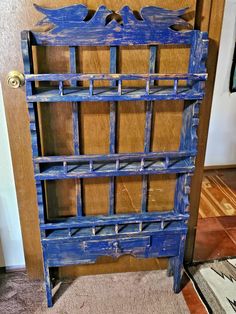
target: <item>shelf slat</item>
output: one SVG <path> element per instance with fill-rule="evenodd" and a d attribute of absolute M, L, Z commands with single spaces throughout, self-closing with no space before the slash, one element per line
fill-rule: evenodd
<path fill-rule="evenodd" d="M 26 98 L 28 102 L 61 102 L 84 101 L 116 101 L 149 100 L 179 100 L 177 99 L 193 100 L 202 99 L 204 96 L 204 92 L 198 91 L 193 88 L 185 86 L 179 86 L 177 91 L 174 90 L 173 86 L 170 87 L 166 86 L 162 86 L 158 87 L 156 86 L 152 87 L 151 86 L 148 94 L 145 87 L 122 87 L 122 93 L 118 92 L 117 88 L 111 87 L 93 87 L 93 93 L 89 92 L 89 88 L 83 87 L 64 87 L 63 91 L 63 95 L 59 93 L 58 87 L 46 87 L 36 88 L 33 95 L 27 95 Z"/>
<path fill-rule="evenodd" d="M 177 221 L 173 221 L 166 223 L 164 230 L 161 222 L 154 222 L 142 223 L 142 229 L 140 229 L 140 224 L 134 223 L 115 225 L 110 225 L 106 226 L 98 227 L 94 235 L 91 227 L 77 228 L 70 228 L 68 233 L 68 229 L 60 229 L 52 230 L 45 238 L 41 239 L 46 242 L 49 241 L 59 241 L 68 239 L 76 239 L 83 240 L 90 239 L 98 240 L 102 238 L 108 239 L 106 237 L 118 239 L 122 238 L 126 235 L 134 234 L 139 236 L 143 236 L 149 234 L 159 234 L 163 232 L 168 233 L 175 233 L 187 231 L 187 225 L 183 224 L 181 220 Z M 115 226 L 118 226 L 119 230 L 116 230 Z"/>
<path fill-rule="evenodd" d="M 194 171 L 194 164 L 187 158 L 183 160 L 175 160 L 169 161 L 168 166 L 165 161 L 146 161 L 144 164 L 139 162 L 119 162 L 119 169 L 117 169 L 117 163 L 113 162 L 95 163 L 91 160 L 89 163 L 77 165 L 67 164 L 64 161 L 64 165 L 49 165 L 39 173 L 35 173 L 35 180 L 51 180 L 71 178 L 82 178 L 101 177 L 122 176 L 145 175 L 151 174 L 178 173 L 186 173 Z"/>
<path fill-rule="evenodd" d="M 120 224 L 127 224 L 145 222 L 157 222 L 186 221 L 189 217 L 189 213 L 182 214 L 176 213 L 173 211 L 169 211 L 167 212 L 148 212 L 140 214 L 134 213 L 136 214 L 119 214 L 106 216 L 102 215 L 91 216 L 79 217 L 80 218 L 74 217 L 55 219 L 47 223 L 40 224 L 40 230 L 55 230 L 73 228 L 97 227 L 102 226 L 106 226 Z"/>
<path fill-rule="evenodd" d="M 47 73 L 45 74 L 26 74 L 25 77 L 26 81 L 63 81 L 70 80 L 85 81 L 94 80 L 92 81 L 99 80 L 117 80 L 115 81 L 122 80 L 149 80 L 147 81 L 154 80 L 207 80 L 207 73 L 196 73 L 174 74 L 160 74 L 156 73 L 134 74 L 129 74 L 109 73 L 105 74 L 105 73 L 101 74 L 71 73 L 60 73 L 52 74 Z"/>
<path fill-rule="evenodd" d="M 143 158 L 146 160 L 153 160 L 161 158 L 167 158 L 165 157 L 173 158 L 192 157 L 196 156 L 197 151 L 191 150 L 193 151 L 183 150 L 181 151 L 170 151 L 150 152 L 146 153 L 144 152 L 126 153 L 104 154 L 99 154 L 77 155 L 70 155 L 50 156 L 46 156 L 36 157 L 33 159 L 34 163 L 43 163 L 68 162 L 89 162 L 90 160 L 97 161 L 115 161 L 118 159 L 121 161 L 129 161 L 133 160 L 135 161 L 139 161 Z"/>

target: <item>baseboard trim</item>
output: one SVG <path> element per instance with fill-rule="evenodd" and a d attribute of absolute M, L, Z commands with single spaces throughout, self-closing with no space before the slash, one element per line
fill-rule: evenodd
<path fill-rule="evenodd" d="M 10 266 L 4 267 L 0 267 L 0 273 L 4 273 L 15 272 L 22 271 L 26 271 L 26 267 L 24 266 L 17 265 L 15 266 Z"/>
<path fill-rule="evenodd" d="M 236 164 L 233 164 L 229 165 L 216 165 L 208 166 L 204 166 L 204 170 L 213 170 L 228 169 L 234 169 L 236 168 Z"/>

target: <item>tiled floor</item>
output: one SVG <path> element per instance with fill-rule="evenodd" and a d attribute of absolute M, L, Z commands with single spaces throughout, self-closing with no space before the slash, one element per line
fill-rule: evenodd
<path fill-rule="evenodd" d="M 207 171 L 203 181 L 203 186 L 200 205 L 199 216 L 198 222 L 195 246 L 194 259 L 196 261 L 203 261 L 223 258 L 230 256 L 236 256 L 236 169 L 229 169 L 225 170 L 221 170 Z M 192 314 L 203 314 L 207 313 L 198 296 L 191 282 L 186 277 L 185 279 L 184 287 L 182 291 L 186 301 Z"/>
<path fill-rule="evenodd" d="M 205 172 L 203 180 L 199 214 L 200 217 L 198 222 L 196 238 L 194 259 L 202 261 L 212 259 L 217 259 L 229 256 L 236 256 L 236 169 L 222 169 L 220 170 L 213 170 Z"/>
<path fill-rule="evenodd" d="M 203 261 L 215 259 L 218 259 L 229 256 L 236 256 L 236 216 L 226 216 L 220 217 L 199 218 L 198 223 L 196 239 L 194 256 L 194 260 L 199 261 Z M 191 314 L 206 314 L 207 312 L 200 300 L 192 284 L 186 276 L 184 282 L 183 294 Z"/>
<path fill-rule="evenodd" d="M 225 216 L 231 216 L 236 215 L 236 169 L 225 169 L 223 170 L 216 170 L 206 171 L 203 178 L 201 195 L 199 211 L 199 216 L 202 218 L 214 217 Z"/>
<path fill-rule="evenodd" d="M 183 287 L 182 292 L 186 302 L 189 308 L 191 314 L 206 314 L 208 313 L 205 308 L 197 294 L 195 290 L 193 285 L 189 279 L 186 274 L 184 274 L 183 283 Z"/>
<path fill-rule="evenodd" d="M 197 232 L 196 239 L 194 256 L 194 260 L 198 260 L 203 261 L 213 259 L 218 259 L 224 257 L 232 256 L 236 256 L 236 216 L 223 216 L 225 217 L 220 217 L 200 218 L 198 222 Z"/>

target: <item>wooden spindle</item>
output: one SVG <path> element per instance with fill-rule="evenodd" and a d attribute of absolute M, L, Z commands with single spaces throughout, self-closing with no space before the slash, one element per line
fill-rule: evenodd
<path fill-rule="evenodd" d="M 145 166 L 144 158 L 141 159 L 141 163 L 140 170 L 143 171 L 144 169 L 144 164 Z"/>
<path fill-rule="evenodd" d="M 93 161 L 91 159 L 89 162 L 89 169 L 91 173 L 94 169 L 93 168 Z"/>
<path fill-rule="evenodd" d="M 116 170 L 119 170 L 120 166 L 120 162 L 118 158 L 116 161 Z"/>
<path fill-rule="evenodd" d="M 169 166 L 169 158 L 170 157 L 166 156 L 165 161 L 165 168 L 167 169 Z"/>
<path fill-rule="evenodd" d="M 118 81 L 118 93 L 121 97 L 122 93 L 122 81 L 120 78 Z"/>
<path fill-rule="evenodd" d="M 93 79 L 90 79 L 89 82 L 89 95 L 90 97 L 93 96 L 93 91 L 94 83 Z"/>
<path fill-rule="evenodd" d="M 66 161 L 63 161 L 63 170 L 65 174 L 68 172 L 68 166 Z"/>
<path fill-rule="evenodd" d="M 178 79 L 175 79 L 174 82 L 174 93 L 177 94 L 178 88 Z"/>
<path fill-rule="evenodd" d="M 143 227 L 143 223 L 141 221 L 139 224 L 139 232 L 142 232 Z"/>
<path fill-rule="evenodd" d="M 146 84 L 146 94 L 149 95 L 150 91 L 150 81 L 151 80 L 147 79 Z"/>
<path fill-rule="evenodd" d="M 59 95 L 62 96 L 64 95 L 64 85 L 63 81 L 59 81 Z"/>
<path fill-rule="evenodd" d="M 164 225 L 164 221 L 162 219 L 161 224 L 161 229 L 163 230 L 165 226 Z"/>

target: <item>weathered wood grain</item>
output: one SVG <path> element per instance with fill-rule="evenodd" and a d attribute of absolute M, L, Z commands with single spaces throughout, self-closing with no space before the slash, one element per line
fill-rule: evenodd
<path fill-rule="evenodd" d="M 110 74 L 92 74 L 94 73 L 88 74 L 79 73 L 73 74 L 74 73 L 64 74 L 59 73 L 57 74 L 25 74 L 25 81 L 52 81 L 81 80 L 108 80 L 112 81 L 125 80 L 143 80 L 147 81 L 156 80 L 200 80 L 206 80 L 207 74 L 203 72 L 202 73 L 198 70 L 194 73 L 194 69 L 198 68 L 196 66 L 191 69 L 193 72 L 180 74 L 161 74 L 155 73 L 133 74 L 112 74 L 112 70 Z M 199 50 L 195 53 L 201 53 L 201 49 L 197 46 Z M 153 53 L 155 54 L 156 52 L 154 49 Z"/>
<path fill-rule="evenodd" d="M 134 214 L 112 215 L 107 216 L 101 215 L 93 216 L 80 218 L 80 219 L 72 217 L 65 219 L 61 218 L 56 220 L 56 222 L 49 222 L 45 224 L 41 224 L 42 231 L 47 229 L 50 230 L 65 229 L 77 227 L 87 227 L 106 226 L 118 224 L 122 225 L 123 224 L 135 223 L 146 222 L 171 221 L 178 221 L 187 220 L 190 214 L 184 213 L 176 213 L 168 211 L 168 212 L 157 213 L 151 212 L 153 213 L 145 213 L 133 215 Z"/>
<path fill-rule="evenodd" d="M 89 90 L 84 88 L 64 88 L 62 93 L 57 91 L 59 89 L 45 88 L 35 88 L 35 95 L 28 95 L 26 99 L 29 102 L 62 102 L 81 101 L 85 102 L 90 101 L 96 102 L 94 101 L 121 101 L 144 100 L 173 100 L 185 100 L 203 99 L 204 95 L 204 92 L 199 92 L 193 89 L 186 87 L 180 87 L 177 93 L 172 87 L 163 87 L 153 87 L 148 95 L 145 88 L 123 88 L 122 91 L 118 91 L 113 88 L 90 88 Z"/>
<path fill-rule="evenodd" d="M 117 119 L 117 103 L 113 101 L 111 102 L 110 103 L 110 153 L 113 154 L 116 152 L 116 147 Z M 110 179 L 109 194 L 109 214 L 114 214 L 115 212 L 115 177 L 111 177 Z M 110 46 L 110 73 L 115 73 L 117 72 L 118 64 L 118 47 L 114 46 Z M 117 85 L 116 81 L 111 81 L 110 85 L 115 87 Z"/>
<path fill-rule="evenodd" d="M 72 102 L 72 113 L 73 133 L 74 152 L 76 155 L 80 154 L 80 142 L 79 111 L 79 103 L 77 102 Z M 82 180 L 78 179 L 80 180 L 76 180 L 75 184 L 76 186 L 76 196 L 77 214 L 78 216 L 82 216 L 83 212 L 82 197 Z M 76 73 L 77 71 L 77 51 L 76 47 L 70 47 L 70 72 L 72 73 Z M 71 79 L 71 86 L 77 86 L 78 82 L 75 80 Z"/>
<path fill-rule="evenodd" d="M 125 6 L 115 13 L 119 16 L 114 20 L 113 12 L 104 5 L 100 6 L 88 22 L 86 18 L 89 12 L 85 5 L 73 5 L 73 6 L 56 9 L 48 9 L 37 6 L 34 7 L 48 17 L 46 17 L 37 24 L 42 25 L 49 23 L 54 25 L 48 32 L 34 32 L 34 36 L 35 44 L 42 45 L 58 45 L 65 46 L 69 45 L 78 46 L 93 46 L 108 45 L 112 46 L 119 45 L 132 45 L 153 44 L 190 43 L 193 33 L 189 31 L 184 32 L 175 30 L 172 26 L 183 26 L 187 27 L 190 25 L 183 19 L 179 17 L 186 13 L 187 8 L 174 11 L 157 7 L 145 7 L 140 10 L 138 20 L 129 6 Z"/>

